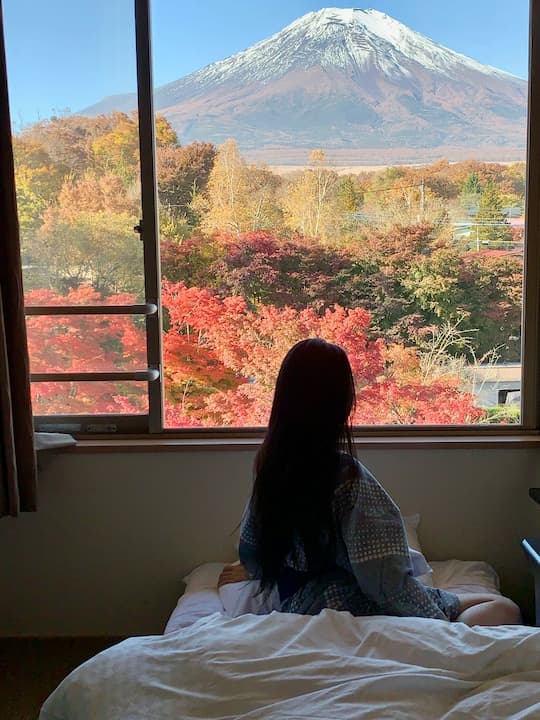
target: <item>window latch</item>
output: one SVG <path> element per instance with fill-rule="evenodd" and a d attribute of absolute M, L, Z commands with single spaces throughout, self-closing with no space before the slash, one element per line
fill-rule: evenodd
<path fill-rule="evenodd" d="M 140 219 L 138 224 L 133 227 L 134 232 L 135 232 L 142 236 L 143 224 L 142 219 Z"/>

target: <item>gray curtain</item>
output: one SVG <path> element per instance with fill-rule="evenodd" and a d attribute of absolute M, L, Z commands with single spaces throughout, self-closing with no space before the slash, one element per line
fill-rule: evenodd
<path fill-rule="evenodd" d="M 21 265 L 10 120 L 7 86 L 6 65 L 1 0 L 0 1 L 0 515 L 16 516 L 22 511 L 32 511 L 36 509 L 36 467 L 29 379 L 29 361 L 27 352 Z"/>

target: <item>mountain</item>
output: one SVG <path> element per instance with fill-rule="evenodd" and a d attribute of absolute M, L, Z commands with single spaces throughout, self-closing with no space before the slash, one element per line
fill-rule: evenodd
<path fill-rule="evenodd" d="M 527 101 L 527 81 L 479 62 L 436 43 L 378 10 L 330 8 L 308 13 L 274 35 L 234 55 L 155 90 L 155 108 L 170 120 L 183 144 L 199 139 L 219 143 L 233 136 L 242 150 L 261 160 L 272 158 L 287 162 L 286 158 L 319 146 L 354 163 L 354 158 L 398 157 L 408 153 L 423 160 L 441 153 L 454 160 L 475 156 L 485 159 L 517 159 L 525 153 Z M 109 98 L 82 112 L 90 115 L 134 108 L 134 94 Z"/>

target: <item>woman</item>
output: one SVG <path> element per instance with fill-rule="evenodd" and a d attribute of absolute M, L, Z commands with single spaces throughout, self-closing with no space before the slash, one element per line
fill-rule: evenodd
<path fill-rule="evenodd" d="M 355 459 L 351 436 L 350 417 L 355 405 L 354 381 L 347 356 L 341 348 L 320 339 L 308 339 L 298 343 L 287 353 L 279 371 L 267 433 L 255 461 L 255 479 L 252 495 L 242 521 L 239 549 L 241 566 L 228 566 L 221 575 L 220 584 L 250 577 L 259 580 L 261 592 L 268 593 L 277 586 L 280 610 L 313 615 L 325 608 L 350 611 L 354 615 L 374 615 L 416 616 L 479 624 L 511 623 L 520 621 L 519 609 L 510 600 L 486 595 L 460 595 L 423 585 L 413 575 L 405 531 L 399 509 L 369 471 Z"/>

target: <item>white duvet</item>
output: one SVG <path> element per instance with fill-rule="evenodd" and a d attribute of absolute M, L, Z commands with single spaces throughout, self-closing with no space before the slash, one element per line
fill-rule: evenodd
<path fill-rule="evenodd" d="M 421 618 L 353 617 L 348 613 L 326 610 L 316 617 L 274 613 L 265 616 L 247 615 L 231 619 L 217 613 L 168 635 L 129 639 L 97 655 L 68 676 L 44 704 L 39 720 L 133 720 L 250 719 L 260 718 L 325 720 L 330 719 L 469 720 L 480 717 L 486 720 L 540 718 L 540 630 L 518 626 L 481 628 Z"/>

